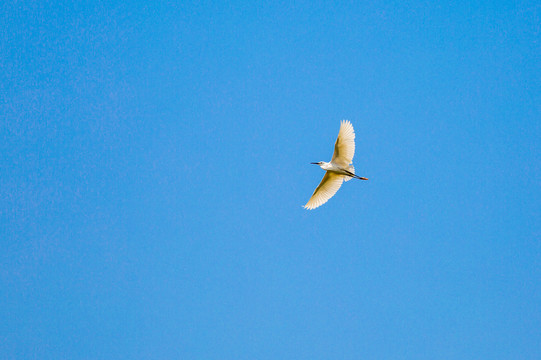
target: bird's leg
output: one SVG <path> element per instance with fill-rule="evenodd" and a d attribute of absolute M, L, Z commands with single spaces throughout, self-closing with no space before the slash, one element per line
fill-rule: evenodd
<path fill-rule="evenodd" d="M 344 169 L 342 170 L 345 171 L 348 176 L 358 179 L 363 180 L 368 180 L 368 178 L 360 177 L 354 174 L 348 170 Z"/>

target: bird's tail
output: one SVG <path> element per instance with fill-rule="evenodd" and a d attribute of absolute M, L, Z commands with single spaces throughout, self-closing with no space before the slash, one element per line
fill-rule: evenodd
<path fill-rule="evenodd" d="M 354 165 L 350 165 L 347 171 L 348 172 L 352 175 L 348 176 L 346 176 L 344 177 L 344 181 L 346 181 L 346 182 L 350 180 L 354 177 L 355 177 L 355 170 L 353 166 Z"/>

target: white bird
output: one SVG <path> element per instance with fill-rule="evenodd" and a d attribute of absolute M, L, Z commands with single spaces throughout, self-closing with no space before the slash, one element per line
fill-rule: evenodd
<path fill-rule="evenodd" d="M 319 165 L 326 172 L 321 182 L 315 190 L 307 204 L 303 208 L 312 210 L 326 203 L 330 198 L 334 196 L 341 186 L 343 181 L 348 181 L 352 178 L 363 180 L 368 180 L 367 178 L 356 176 L 354 167 L 351 165 L 355 150 L 355 135 L 353 127 L 350 121 L 346 120 L 342 120 L 338 136 L 335 145 L 333 156 L 330 162 L 321 161 L 313 164 Z"/>

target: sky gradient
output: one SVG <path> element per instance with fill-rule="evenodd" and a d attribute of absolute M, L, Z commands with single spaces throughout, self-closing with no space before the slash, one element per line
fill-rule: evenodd
<path fill-rule="evenodd" d="M 534 1 L 428 2 L 423 1 L 255 2 L 107 3 L 101 2 L 3 2 L 0 16 L 0 359 L 541 359 L 541 53 L 540 40 L 541 6 Z M 330 201 L 312 212 L 302 209 L 324 174 L 310 162 L 329 161 L 341 119 L 351 120 L 356 132 L 355 170 L 371 180 L 347 182 Z"/>

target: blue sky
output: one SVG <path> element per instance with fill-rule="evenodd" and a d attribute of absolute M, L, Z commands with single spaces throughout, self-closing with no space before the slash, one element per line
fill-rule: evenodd
<path fill-rule="evenodd" d="M 430 2 L 418 1 L 354 2 L 199 2 L 119 4 L 114 3 L 4 2 L 0 16 L 0 301 L 0 358 L 9 359 L 541 359 L 541 130 L 540 5 L 534 1 Z M 341 119 L 351 119 L 357 133 L 355 169 L 370 181 L 350 181 L 325 205 L 311 212 L 302 209 L 324 173 L 310 162 L 330 159 Z"/>

